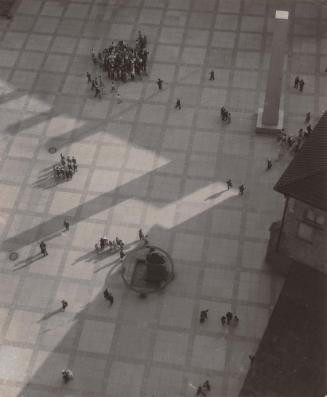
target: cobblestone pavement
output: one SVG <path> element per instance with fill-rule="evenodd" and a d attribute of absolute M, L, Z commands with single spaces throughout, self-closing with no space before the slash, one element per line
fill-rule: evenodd
<path fill-rule="evenodd" d="M 254 135 L 255 113 L 263 102 L 274 11 L 277 6 L 290 10 L 289 55 L 285 64 L 285 90 L 286 132 L 295 134 L 303 124 L 305 113 L 310 110 L 315 119 L 327 108 L 327 12 L 310 2 L 249 0 L 21 0 L 12 20 L 0 20 L 0 222 L 1 240 L 0 317 L 1 321 L 0 396 L 53 397 L 57 396 L 162 397 L 194 396 L 196 385 L 209 378 L 214 397 L 236 397 L 249 367 L 248 355 L 255 352 L 283 283 L 263 262 L 270 224 L 281 217 L 284 199 L 271 189 L 290 159 L 286 154 L 278 163 L 276 140 L 271 137 Z M 93 251 L 96 240 L 102 235 L 112 238 L 118 235 L 133 249 L 139 227 L 148 233 L 150 241 L 168 251 L 175 261 L 176 278 L 163 293 L 140 299 L 122 283 L 117 256 L 96 256 Z M 121 105 L 110 95 L 109 82 L 104 78 L 107 93 L 102 100 L 94 99 L 86 82 L 85 72 L 100 73 L 92 66 L 89 54 L 92 47 L 99 49 L 118 39 L 135 41 L 139 29 L 148 36 L 150 54 L 148 78 L 120 86 Z M 78 172 L 71 181 L 54 185 L 50 171 L 61 153 L 75 155 L 79 164 Z M 237 313 L 241 321 L 237 327 L 222 327 L 218 319 L 228 310 Z M 217 117 L 217 108 L 225 104 L 232 114 L 232 124 L 223 126 Z M 66 367 L 73 369 L 75 379 L 67 385 L 62 384 L 60 370 Z M 105 285 L 114 293 L 115 303 L 110 309 L 101 295 Z M 297 73 L 305 80 L 304 92 L 300 93 L 291 87 Z M 37 257 L 40 239 L 46 240 L 49 257 Z M 204 324 L 199 323 L 200 309 L 209 309 L 209 320 Z M 246 186 L 245 196 L 239 198 L 236 186 L 242 183 Z M 174 110 L 175 98 L 182 98 L 182 111 Z M 62 232 L 65 217 L 72 223 L 69 232 Z M 59 312 L 61 298 L 70 304 L 65 312 Z M 267 157 L 273 158 L 273 169 L 265 172 Z M 233 179 L 234 188 L 226 192 L 225 180 Z M 159 92 L 156 83 L 158 77 L 164 80 L 163 90 Z M 208 74 L 214 67 L 216 80 L 209 81 Z M 14 262 L 8 258 L 13 251 L 20 255 Z M 48 152 L 50 147 L 57 147 L 55 155 Z"/>

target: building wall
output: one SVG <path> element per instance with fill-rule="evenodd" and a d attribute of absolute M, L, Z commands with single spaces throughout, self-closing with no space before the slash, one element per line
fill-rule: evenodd
<path fill-rule="evenodd" d="M 280 248 L 285 253 L 290 257 L 300 262 L 314 267 L 327 273 L 327 212 L 316 209 L 302 202 L 290 198 L 283 231 Z"/>

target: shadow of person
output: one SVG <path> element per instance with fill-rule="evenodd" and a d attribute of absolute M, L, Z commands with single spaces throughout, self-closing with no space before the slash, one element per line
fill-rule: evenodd
<path fill-rule="evenodd" d="M 16 271 L 24 268 L 30 265 L 40 259 L 43 258 L 43 254 L 40 252 L 36 254 L 18 262 L 14 265 L 14 267 L 13 271 Z M 24 264 L 21 266 L 19 265 Z"/>
<path fill-rule="evenodd" d="M 43 321 L 47 320 L 53 316 L 61 312 L 62 312 L 62 308 L 60 308 L 58 309 L 53 311 L 45 314 L 41 319 L 37 321 L 37 323 L 41 323 Z"/>
<path fill-rule="evenodd" d="M 219 197 L 227 191 L 229 190 L 227 189 L 224 190 L 220 192 L 215 193 L 212 195 L 208 196 L 205 200 L 205 201 L 217 199 Z"/>

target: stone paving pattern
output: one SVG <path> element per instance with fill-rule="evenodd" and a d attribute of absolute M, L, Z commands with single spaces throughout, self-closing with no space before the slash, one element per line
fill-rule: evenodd
<path fill-rule="evenodd" d="M 290 10 L 289 55 L 285 64 L 285 94 L 282 99 L 286 114 L 286 131 L 295 134 L 303 124 L 305 113 L 310 110 L 316 119 L 327 108 L 327 77 L 324 71 L 327 64 L 327 11 L 308 2 L 249 0 L 21 0 L 11 21 L 0 20 L 0 219 L 1 241 L 0 315 L 1 321 L 0 396 L 53 397 L 57 396 L 162 397 L 194 396 L 196 385 L 209 378 L 215 397 L 237 397 L 249 367 L 248 355 L 255 352 L 284 281 L 264 264 L 269 225 L 282 216 L 283 198 L 271 189 L 290 159 L 286 154 L 268 173 L 265 168 L 266 157 L 278 158 L 275 138 L 255 135 L 256 110 L 263 103 L 274 11 L 278 7 Z M 175 261 L 176 279 L 163 293 L 141 299 L 123 285 L 117 256 L 94 256 L 95 241 L 103 234 L 111 238 L 119 235 L 132 250 L 140 226 L 148 233 L 150 242 L 168 251 Z M 90 48 L 100 49 L 119 39 L 135 41 L 139 29 L 148 36 L 150 54 L 148 78 L 120 86 L 121 105 L 108 92 L 101 101 L 94 98 L 86 84 L 85 71 L 96 72 L 89 57 Z M 71 181 L 55 185 L 49 174 L 60 153 L 76 155 L 80 170 Z M 241 323 L 235 328 L 222 327 L 218 318 L 228 310 L 238 314 Z M 217 117 L 217 108 L 223 105 L 232 112 L 232 124 L 223 126 Z M 235 187 L 244 182 L 247 189 L 244 197 L 238 197 L 236 188 L 226 191 L 225 181 L 231 177 Z M 67 366 L 73 370 L 76 379 L 67 385 L 62 384 L 60 370 Z M 110 309 L 101 295 L 105 285 L 114 293 L 115 303 Z M 306 84 L 302 95 L 291 87 L 296 74 L 304 78 Z M 40 239 L 46 239 L 49 255 L 41 260 L 37 257 Z M 206 308 L 210 310 L 208 323 L 199 324 L 199 311 Z M 70 304 L 65 313 L 58 311 L 62 298 Z M 181 98 L 183 106 L 181 112 L 173 109 L 177 97 Z M 159 93 L 156 83 L 158 76 L 164 80 L 164 90 Z M 71 221 L 70 232 L 63 232 L 64 218 Z M 208 71 L 215 69 L 216 81 L 208 81 Z M 14 263 L 8 259 L 12 251 L 20 256 Z M 48 154 L 48 147 L 58 147 L 57 154 Z"/>

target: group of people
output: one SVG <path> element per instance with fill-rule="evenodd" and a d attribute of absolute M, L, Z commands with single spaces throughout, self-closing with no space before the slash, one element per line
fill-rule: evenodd
<path fill-rule="evenodd" d="M 220 116 L 221 120 L 229 124 L 231 123 L 231 113 L 223 106 L 222 108 L 221 106 L 220 112 Z"/>
<path fill-rule="evenodd" d="M 237 315 L 233 315 L 231 312 L 227 312 L 226 314 L 222 316 L 220 320 L 222 325 L 228 324 L 226 325 L 228 325 L 232 323 L 235 325 L 237 325 L 239 321 L 239 319 Z M 204 323 L 208 318 L 208 313 L 209 309 L 205 309 L 200 311 L 200 323 Z"/>
<path fill-rule="evenodd" d="M 101 51 L 96 54 L 92 48 L 91 53 L 91 57 L 94 65 L 98 65 L 108 76 L 109 80 L 120 80 L 124 82 L 135 79 L 135 76 L 141 76 L 142 74 L 146 74 L 147 62 L 149 53 L 147 49 L 147 38 L 139 30 L 135 47 L 130 46 L 120 39 L 116 45 L 113 41 L 110 46 Z"/>
<path fill-rule="evenodd" d="M 198 396 L 206 396 L 209 391 L 211 390 L 211 386 L 208 380 L 207 380 L 200 386 L 198 386 L 196 394 Z"/>
<path fill-rule="evenodd" d="M 123 250 L 124 246 L 124 242 L 118 237 L 117 237 L 113 240 L 112 241 L 105 237 L 101 237 L 99 241 L 99 245 L 97 242 L 95 245 L 95 249 L 97 253 L 98 253 L 108 247 L 109 252 L 116 252 L 119 250 Z"/>
<path fill-rule="evenodd" d="M 73 373 L 70 369 L 65 369 L 61 371 L 62 375 L 62 376 L 64 383 L 67 383 L 74 378 Z"/>
<path fill-rule="evenodd" d="M 60 155 L 60 163 L 53 166 L 54 176 L 57 180 L 59 178 L 69 180 L 67 179 L 71 179 L 78 169 L 77 162 L 74 156 L 70 158 L 68 155 L 65 159 L 65 157 L 61 152 Z"/>
<path fill-rule="evenodd" d="M 221 323 L 224 327 L 225 324 L 229 325 L 231 324 L 238 325 L 239 321 L 239 319 L 237 315 L 233 315 L 233 313 L 229 312 L 226 313 L 226 314 L 221 317 Z"/>
<path fill-rule="evenodd" d="M 120 255 L 120 259 L 122 260 L 126 255 L 124 251 L 125 244 L 122 239 L 120 239 L 117 235 L 114 240 L 110 240 L 106 237 L 101 237 L 98 244 L 97 242 L 95 245 L 95 250 L 97 254 L 104 250 L 107 247 L 109 252 L 115 253 L 119 251 Z M 148 236 L 144 234 L 143 230 L 139 228 L 138 234 L 139 240 L 144 242 L 145 245 L 149 244 L 148 243 Z"/>
<path fill-rule="evenodd" d="M 311 134 L 313 130 L 311 125 L 309 122 L 304 128 L 300 128 L 298 132 L 297 136 L 291 135 L 287 135 L 285 131 L 283 129 L 281 132 L 277 137 L 277 142 L 278 142 L 280 146 L 280 150 L 287 149 L 292 153 L 297 153 L 302 147 L 305 141 Z M 310 120 L 310 113 L 307 113 L 306 120 Z"/>
<path fill-rule="evenodd" d="M 239 195 L 243 195 L 246 188 L 245 188 L 244 184 L 240 184 L 242 185 L 239 185 L 238 189 L 239 191 Z M 229 178 L 226 182 L 227 190 L 231 189 L 233 186 L 232 180 L 230 179 Z"/>
<path fill-rule="evenodd" d="M 296 76 L 294 82 L 294 87 L 295 89 L 299 89 L 300 91 L 301 92 L 302 92 L 305 84 L 303 79 L 299 79 L 301 78 L 298 76 Z"/>

